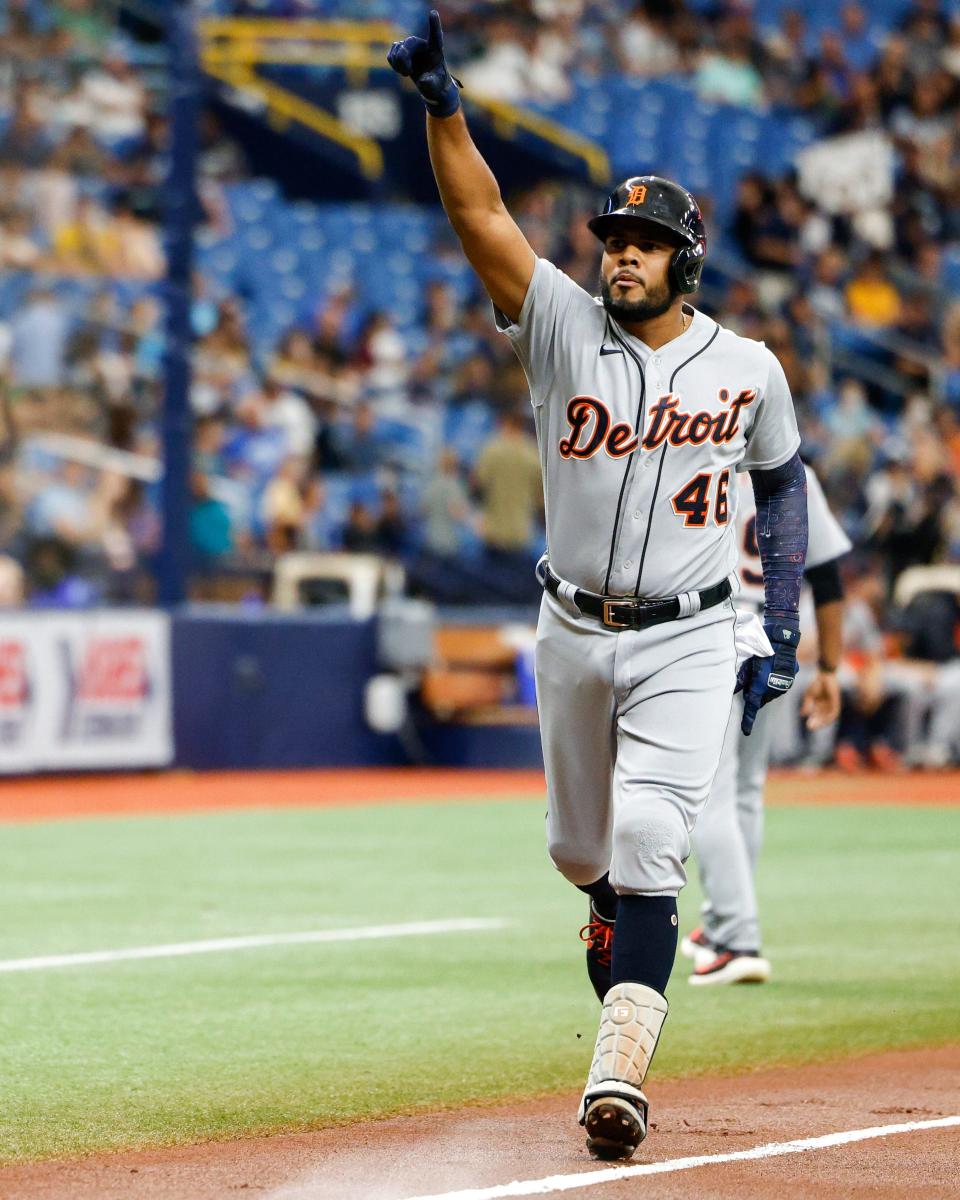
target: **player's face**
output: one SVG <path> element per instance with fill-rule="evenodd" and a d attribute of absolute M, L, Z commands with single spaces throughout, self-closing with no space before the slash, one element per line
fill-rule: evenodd
<path fill-rule="evenodd" d="M 600 275 L 601 294 L 605 308 L 617 319 L 626 323 L 645 321 L 661 315 L 669 309 L 676 298 L 669 281 L 668 270 L 675 246 L 646 232 L 642 234 L 627 227 L 614 230 L 605 240 Z"/>

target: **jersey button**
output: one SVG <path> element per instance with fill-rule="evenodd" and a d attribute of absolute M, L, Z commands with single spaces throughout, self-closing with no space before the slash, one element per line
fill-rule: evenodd
<path fill-rule="evenodd" d="M 625 560 L 623 564 L 624 568 L 627 569 L 631 568 L 633 564 L 631 560 Z"/>
<path fill-rule="evenodd" d="M 634 519 L 640 519 L 642 516 L 642 511 L 638 509 L 633 512 Z"/>

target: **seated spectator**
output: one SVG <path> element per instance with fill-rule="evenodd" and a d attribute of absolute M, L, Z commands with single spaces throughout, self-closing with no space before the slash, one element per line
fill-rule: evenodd
<path fill-rule="evenodd" d="M 780 15 L 781 25 L 768 35 L 764 43 L 762 59 L 765 88 L 771 100 L 781 104 L 791 103 L 799 88 L 808 75 L 810 64 L 806 19 L 801 7 L 784 8 Z"/>
<path fill-rule="evenodd" d="M 439 457 L 437 471 L 433 473 L 421 496 L 421 511 L 425 519 L 423 545 L 427 552 L 443 557 L 453 557 L 459 552 L 462 536 L 462 527 L 468 516 L 469 506 L 467 490 L 459 476 L 459 464 L 455 451 L 445 446 Z"/>
<path fill-rule="evenodd" d="M 0 164 L 10 164 L 22 167 L 38 168 L 44 165 L 49 158 L 52 147 L 52 140 L 42 121 L 32 110 L 23 93 L 19 97 L 10 120 L 0 134 Z"/>
<path fill-rule="evenodd" d="M 23 306 L 11 321 L 11 342 L 10 359 L 14 384 L 26 388 L 52 388 L 63 382 L 69 327 L 69 317 L 62 301 L 52 289 L 39 288 L 28 295 Z"/>
<path fill-rule="evenodd" d="M 206 566 L 230 553 L 235 546 L 229 511 L 225 504 L 213 496 L 209 478 L 200 471 L 194 470 L 190 482 L 192 501 L 188 521 L 190 544 L 201 566 Z"/>
<path fill-rule="evenodd" d="M 52 257 L 55 268 L 66 275 L 113 274 L 119 261 L 120 245 L 117 229 L 108 212 L 97 200 L 87 196 L 79 199 L 73 219 L 55 229 L 52 242 Z"/>
<path fill-rule="evenodd" d="M 21 607 L 24 603 L 25 595 L 25 577 L 23 569 L 18 561 L 7 554 L 0 554 L 0 609 L 13 609 Z"/>
<path fill-rule="evenodd" d="M 75 98 L 83 118 L 80 123 L 86 124 L 95 136 L 109 143 L 132 141 L 143 134 L 147 103 L 144 86 L 132 69 L 121 46 L 115 43 L 108 50 L 98 67 L 88 72 L 82 79 Z"/>
<path fill-rule="evenodd" d="M 29 544 L 26 559 L 26 571 L 28 582 L 28 606 L 32 608 L 87 608 L 97 603 L 100 598 L 97 588 L 78 573 L 76 552 L 73 546 L 54 536 L 37 538 Z"/>
<path fill-rule="evenodd" d="M 116 256 L 110 267 L 110 273 L 118 277 L 147 280 L 159 278 L 163 273 L 165 263 L 159 237 L 155 226 L 139 218 L 135 213 L 128 199 L 122 199 L 115 204 L 113 212 L 113 232 L 116 239 Z"/>
<path fill-rule="evenodd" d="M 523 419 L 511 408 L 501 415 L 497 432 L 483 448 L 474 467 L 473 482 L 482 504 L 481 533 L 488 551 L 500 555 L 528 557 L 535 524 L 543 505 L 540 459 L 535 440 L 525 431 Z"/>
<path fill-rule="evenodd" d="M 639 0 L 627 21 L 617 33 L 615 49 L 620 67 L 626 74 L 647 78 L 657 77 L 675 71 L 679 65 L 679 56 L 676 44 L 670 35 L 668 24 L 663 14 L 643 0 Z"/>
<path fill-rule="evenodd" d="M 878 44 L 869 27 L 867 10 L 859 3 L 851 1 L 842 5 L 840 12 L 840 32 L 847 62 L 856 72 L 866 72 L 873 66 L 878 54 Z"/>
<path fill-rule="evenodd" d="M 366 403 L 360 403 L 355 408 L 348 423 L 339 422 L 334 433 L 336 452 L 343 468 L 359 472 L 372 470 L 382 462 L 382 446 L 376 434 L 376 421 L 372 407 Z"/>
<path fill-rule="evenodd" d="M 350 505 L 347 522 L 343 532 L 342 543 L 345 550 L 356 553 L 379 554 L 381 549 L 377 526 L 377 518 L 367 505 L 355 499 Z"/>
<path fill-rule="evenodd" d="M 39 241 L 33 234 L 33 222 L 27 213 L 21 211 L 14 213 L 0 224 L 0 269 L 16 271 L 31 270 L 38 266 L 42 253 Z"/>
<path fill-rule="evenodd" d="M 398 494 L 391 489 L 382 493 L 380 513 L 375 525 L 375 536 L 380 553 L 388 557 L 400 557 L 407 548 L 408 540 L 407 524 L 402 513 Z"/>
<path fill-rule="evenodd" d="M 289 455 L 307 459 L 312 455 L 316 436 L 316 420 L 309 404 L 302 396 L 291 390 L 282 386 L 274 376 L 268 375 L 258 393 L 253 394 L 258 408 L 261 427 L 265 429 L 276 429 L 282 431 L 286 450 Z"/>
<path fill-rule="evenodd" d="M 845 297 L 850 316 L 858 323 L 876 327 L 884 327 L 892 325 L 899 319 L 901 308 L 901 298 L 886 270 L 883 257 L 877 250 L 869 254 L 855 271 L 846 288 Z"/>
<path fill-rule="evenodd" d="M 94 506 L 94 489 L 90 470 L 81 463 L 64 458 L 60 463 L 55 477 L 42 488 L 30 503 L 27 514 L 27 524 L 33 534 L 43 537 L 54 537 L 66 545 L 79 546 L 93 542 L 98 532 L 97 515 Z"/>
<path fill-rule="evenodd" d="M 765 105 L 763 79 L 751 60 L 749 42 L 737 28 L 734 19 L 725 16 L 717 25 L 715 48 L 705 51 L 694 77 L 694 85 L 699 96 L 705 100 L 759 109 Z"/>
<path fill-rule="evenodd" d="M 307 515 L 305 496 L 307 480 L 306 463 L 303 458 L 292 455 L 286 458 L 267 486 L 263 496 L 261 508 L 266 531 L 266 547 L 276 556 L 299 548 Z"/>

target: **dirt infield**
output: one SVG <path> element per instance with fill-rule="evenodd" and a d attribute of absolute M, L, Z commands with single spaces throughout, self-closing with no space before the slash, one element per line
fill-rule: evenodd
<path fill-rule="evenodd" d="M 5 780 L 0 791 L 0 821 L 36 821 L 101 816 L 142 815 L 264 807 L 328 807 L 385 804 L 415 804 L 434 800 L 464 802 L 544 796 L 545 786 L 542 772 L 513 770 L 369 769 L 355 770 L 309 770 L 197 773 L 187 772 L 49 777 Z M 830 771 L 813 774 L 790 771 L 772 774 L 766 802 L 773 804 L 935 805 L 960 807 L 960 772 L 849 776 Z"/>
<path fill-rule="evenodd" d="M 584 1173 L 568 1194 L 598 1200 L 744 1200 L 775 1200 L 785 1196 L 919 1198 L 960 1197 L 960 1128 L 924 1129 L 752 1161 L 710 1163 L 639 1178 L 591 1183 L 591 1175 L 605 1167 L 590 1160 L 573 1117 L 578 1096 L 566 1095 L 526 1103 L 415 1116 L 333 1130 L 11 1168 L 0 1171 L 0 1194 L 7 1200 L 115 1200 L 216 1200 L 240 1194 L 279 1200 L 393 1200 L 450 1194 L 464 1200 L 463 1190 Z M 693 1156 L 713 1156 L 822 1135 L 960 1115 L 960 1045 L 936 1050 L 897 1051 L 838 1063 L 773 1070 L 733 1078 L 664 1081 L 650 1087 L 652 1132 L 631 1164 L 672 1162 Z"/>

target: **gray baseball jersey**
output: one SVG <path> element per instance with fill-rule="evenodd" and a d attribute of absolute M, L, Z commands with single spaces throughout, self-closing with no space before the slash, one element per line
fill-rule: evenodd
<path fill-rule="evenodd" d="M 807 481 L 808 521 L 808 546 L 806 564 L 807 569 L 822 565 L 847 553 L 852 549 L 852 543 L 830 510 L 819 481 L 810 467 L 805 467 Z M 750 479 L 744 479 L 740 490 L 741 494 L 736 523 L 738 544 L 740 548 L 739 572 L 741 581 L 741 591 L 737 598 L 738 606 L 757 608 L 763 605 L 763 579 L 756 534 L 756 508 Z"/>
<path fill-rule="evenodd" d="M 705 933 L 716 943 L 737 950 L 754 950 L 762 945 L 754 877 L 762 840 L 763 820 L 763 798 L 773 730 L 770 706 L 759 711 L 750 738 L 740 732 L 742 701 L 737 697 L 730 715 L 719 766 L 710 790 L 710 799 L 698 819 L 693 836 L 705 901 L 701 911 Z M 813 568 L 845 555 L 853 546 L 829 508 L 821 486 L 814 472 L 807 466 L 809 538 L 806 565 Z M 742 589 L 736 600 L 737 607 L 755 610 L 763 605 L 762 569 L 756 538 L 756 511 L 751 482 L 743 479 L 737 523 Z"/>
<path fill-rule="evenodd" d="M 594 298 L 546 260 L 539 258 L 517 323 L 497 314 L 497 327 L 510 338 L 526 373 L 534 409 L 543 468 L 548 551 L 552 568 L 562 578 L 592 591 L 619 595 L 668 596 L 717 584 L 735 569 L 738 556 L 735 523 L 740 494 L 734 472 L 777 467 L 794 455 L 800 440 L 787 381 L 775 356 L 761 343 L 737 335 L 689 307 L 690 325 L 681 335 L 655 351 L 625 331 Z"/>

